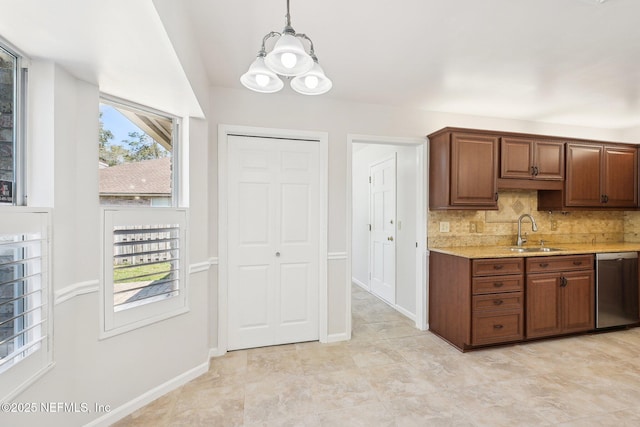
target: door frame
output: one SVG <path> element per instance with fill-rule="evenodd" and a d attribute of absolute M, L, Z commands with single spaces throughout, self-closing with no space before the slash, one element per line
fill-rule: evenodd
<path fill-rule="evenodd" d="M 320 342 L 328 342 L 328 284 L 327 280 L 328 242 L 328 132 L 268 128 L 220 124 L 218 128 L 218 234 L 218 302 L 217 331 L 218 343 L 215 355 L 224 355 L 228 349 L 228 234 L 227 230 L 228 220 L 228 194 L 227 190 L 228 180 L 228 135 L 234 135 L 252 137 L 287 139 L 315 142 L 319 143 L 319 188 L 320 206 L 319 254 L 318 265 L 319 269 L 318 296 L 319 311 L 318 315 L 319 333 Z"/>
<path fill-rule="evenodd" d="M 347 134 L 347 181 L 346 185 L 347 199 L 347 234 L 348 238 L 347 245 L 347 294 L 348 330 L 351 331 L 351 295 L 352 261 L 353 197 L 352 192 L 353 170 L 353 143 L 387 145 L 410 146 L 416 146 L 416 168 L 418 179 L 416 186 L 416 241 L 418 245 L 416 252 L 416 306 L 415 325 L 420 331 L 428 328 L 427 319 L 428 271 L 427 273 L 428 254 L 426 242 L 427 238 L 427 160 L 427 138 L 388 137 L 354 134 Z"/>

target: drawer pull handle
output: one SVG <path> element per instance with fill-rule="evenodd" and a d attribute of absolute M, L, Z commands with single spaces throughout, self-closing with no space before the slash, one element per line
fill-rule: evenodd
<path fill-rule="evenodd" d="M 545 268 L 548 267 L 549 264 L 547 263 L 539 263 L 539 265 L 541 268 Z"/>
<path fill-rule="evenodd" d="M 493 301 L 494 305 L 498 306 L 503 304 L 503 300 L 495 300 Z"/>
<path fill-rule="evenodd" d="M 577 266 L 582 265 L 582 261 L 574 261 L 573 264 Z"/>
<path fill-rule="evenodd" d="M 492 327 L 497 330 L 499 330 L 503 328 L 503 325 L 499 324 L 495 325 Z"/>
<path fill-rule="evenodd" d="M 505 284 L 502 282 L 494 282 L 494 287 L 499 288 L 503 286 Z"/>
<path fill-rule="evenodd" d="M 499 270 L 503 268 L 503 265 L 496 265 L 498 264 L 494 265 L 493 267 L 495 270 Z"/>

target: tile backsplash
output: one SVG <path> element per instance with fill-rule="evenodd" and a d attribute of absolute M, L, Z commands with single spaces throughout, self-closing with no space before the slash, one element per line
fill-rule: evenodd
<path fill-rule="evenodd" d="M 505 191 L 500 193 L 499 211 L 429 211 L 428 220 L 428 247 L 439 247 L 495 245 L 510 245 L 515 244 L 517 233 L 517 218 L 524 213 L 530 213 L 534 218 L 538 226 L 538 232 L 532 232 L 530 220 L 526 217 L 522 222 L 522 232 L 527 234 L 528 245 L 538 245 L 541 239 L 548 245 L 567 243 L 575 243 L 640 242 L 640 212 L 632 211 L 583 211 L 566 213 L 537 211 L 537 191 Z M 449 232 L 440 232 L 440 222 L 449 222 Z"/>

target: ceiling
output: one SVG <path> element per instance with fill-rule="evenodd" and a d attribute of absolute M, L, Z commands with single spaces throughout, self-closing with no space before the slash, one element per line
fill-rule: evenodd
<path fill-rule="evenodd" d="M 625 128 L 640 125 L 640 0 L 529 0 L 291 0 L 292 26 L 312 38 L 320 63 L 334 84 L 332 91 L 322 96 L 357 102 L 420 108 L 427 110 L 609 128 Z M 283 30 L 286 0 L 182 0 L 189 10 L 211 84 L 215 86 L 241 88 L 239 77 L 248 68 L 259 48 L 262 38 L 267 32 Z M 286 84 L 283 92 L 294 93 Z"/>
<path fill-rule="evenodd" d="M 291 0 L 292 27 L 312 38 L 321 64 L 333 83 L 333 89 L 322 98 L 352 102 L 406 107 L 435 111 L 615 129 L 640 126 L 640 0 L 393 0 Z M 198 103 L 176 51 L 154 4 L 174 0 L 0 0 L 0 34 L 32 58 L 50 58 L 78 77 L 99 85 L 102 91 L 174 113 L 200 114 Z M 282 30 L 287 0 L 180 0 L 195 36 L 210 85 L 245 90 L 238 80 L 254 59 L 266 32 Z M 300 97 L 286 85 L 281 93 Z"/>

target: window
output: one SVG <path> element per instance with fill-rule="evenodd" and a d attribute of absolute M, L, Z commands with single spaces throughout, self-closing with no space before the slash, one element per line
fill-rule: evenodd
<path fill-rule="evenodd" d="M 42 269 L 42 235 L 37 233 L 0 234 L 0 372 L 8 368 L 18 361 L 39 349 L 40 343 L 47 335 L 43 331 L 42 326 L 45 320 L 43 316 Z"/>
<path fill-rule="evenodd" d="M 104 332 L 109 335 L 122 332 L 160 320 L 186 311 L 186 211 L 182 209 L 161 208 L 145 209 L 114 209 L 104 208 L 104 215 L 104 307 Z"/>
<path fill-rule="evenodd" d="M 186 210 L 178 208 L 178 130 L 179 122 L 175 117 L 123 101 L 105 97 L 100 104 L 99 153 L 99 193 L 103 216 L 103 336 L 109 336 L 137 328 L 186 311 Z"/>
<path fill-rule="evenodd" d="M 2 221 L 0 221 L 0 402 L 25 384 L 25 379 L 32 378 L 40 372 L 47 368 L 51 361 L 51 356 L 49 339 L 50 335 L 48 288 L 48 234 L 49 214 L 45 212 L 37 212 L 20 207 L 0 207 Z"/>
<path fill-rule="evenodd" d="M 103 98 L 100 108 L 99 153 L 98 165 L 99 169 L 99 187 L 100 204 L 104 206 L 131 206 L 136 207 L 177 206 L 177 146 L 175 142 L 179 123 L 177 119 L 168 115 L 126 102 Z"/>
<path fill-rule="evenodd" d="M 22 116 L 24 81 L 26 77 L 26 69 L 21 68 L 21 57 L 0 44 L 0 204 L 7 205 L 24 204 L 22 193 L 24 185 L 22 162 Z"/>

